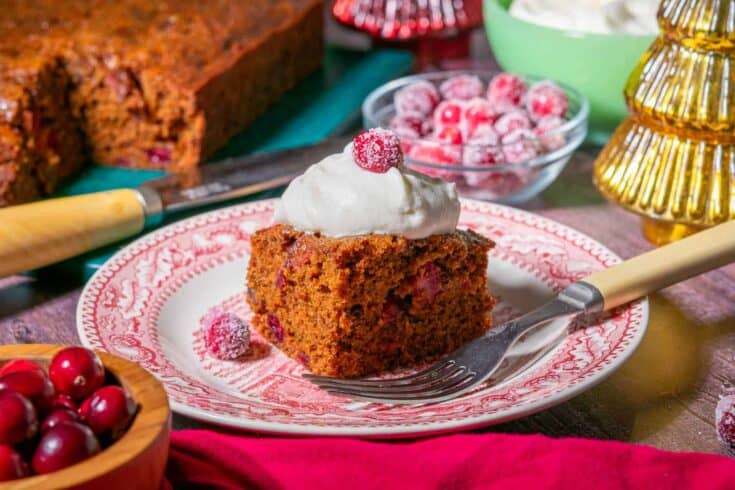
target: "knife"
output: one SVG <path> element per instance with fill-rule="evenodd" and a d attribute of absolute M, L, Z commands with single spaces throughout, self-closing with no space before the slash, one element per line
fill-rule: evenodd
<path fill-rule="evenodd" d="M 340 151 L 349 140 L 345 138 L 330 138 L 313 145 L 266 153 L 258 153 L 206 164 L 181 174 L 173 174 L 147 182 L 136 189 L 122 189 L 47 200 L 0 209 L 0 278 L 49 265 L 138 234 L 147 226 L 155 226 L 166 213 L 182 211 L 244 197 L 263 191 L 284 186 L 307 169 L 313 163 L 332 153 Z"/>

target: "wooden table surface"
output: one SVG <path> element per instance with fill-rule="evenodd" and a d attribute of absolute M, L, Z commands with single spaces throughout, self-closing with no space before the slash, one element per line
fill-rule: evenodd
<path fill-rule="evenodd" d="M 638 350 L 622 368 L 602 383 L 572 400 L 532 416 L 484 430 L 619 440 L 647 444 L 664 449 L 682 451 L 725 452 L 715 436 L 715 406 L 723 387 L 735 382 L 735 264 L 675 286 L 651 297 L 650 326 Z M 637 217 L 604 202 L 591 183 L 591 170 L 598 148 L 584 148 L 576 154 L 563 174 L 542 196 L 523 207 L 573 227 L 595 238 L 626 259 L 651 248 L 641 235 Z M 17 277 L 0 280 L 0 343 L 40 343 L 79 344 L 75 326 L 75 311 L 82 284 L 63 277 L 45 278 L 41 281 Z M 481 39 L 472 45 L 481 66 L 493 66 Z M 209 426 L 182 416 L 175 416 L 174 429 Z"/>

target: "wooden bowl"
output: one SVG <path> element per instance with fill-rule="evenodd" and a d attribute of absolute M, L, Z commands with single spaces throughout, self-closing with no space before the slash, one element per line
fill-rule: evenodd
<path fill-rule="evenodd" d="M 161 383 L 149 373 L 133 362 L 102 352 L 97 352 L 108 372 L 115 376 L 123 387 L 137 402 L 139 409 L 133 422 L 123 437 L 96 455 L 75 465 L 52 473 L 0 483 L 0 489 L 41 489 L 80 488 L 84 489 L 101 488 L 105 490 L 128 489 L 160 489 L 168 455 L 171 418 L 167 397 Z M 47 366 L 54 354 L 66 346 L 35 344 L 18 345 L 0 345 L 0 365 L 15 358 L 27 358 Z"/>

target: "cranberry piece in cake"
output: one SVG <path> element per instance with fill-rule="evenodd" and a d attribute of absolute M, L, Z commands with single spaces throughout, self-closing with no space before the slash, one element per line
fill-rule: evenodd
<path fill-rule="evenodd" d="M 521 106 L 525 94 L 528 88 L 526 82 L 520 77 L 507 73 L 502 73 L 493 78 L 488 87 L 487 97 L 497 112 L 508 112 Z"/>
<path fill-rule="evenodd" d="M 532 125 L 530 120 L 526 114 L 521 110 L 509 112 L 501 116 L 495 123 L 494 128 L 500 136 L 505 136 L 517 130 L 526 130 L 531 129 Z"/>
<path fill-rule="evenodd" d="M 558 85 L 551 81 L 543 81 L 535 84 L 529 89 L 526 98 L 526 109 L 533 120 L 537 121 L 549 117 L 564 117 L 568 109 L 568 98 L 565 92 Z"/>
<path fill-rule="evenodd" d="M 363 132 L 354 138 L 353 143 L 353 157 L 357 165 L 366 170 L 376 173 L 385 173 L 392 168 L 401 166 L 403 162 L 403 154 L 399 138 L 394 132 L 379 128 L 374 128 Z"/>
<path fill-rule="evenodd" d="M 417 114 L 425 117 L 430 115 L 440 101 L 440 97 L 438 92 L 434 85 L 426 81 L 418 81 L 402 88 L 395 93 L 394 98 L 394 103 L 399 114 Z"/>
<path fill-rule="evenodd" d="M 208 352 L 219 359 L 228 360 L 235 359 L 243 355 L 248 351 L 250 343 L 250 334 L 249 329 L 246 323 L 236 315 L 214 308 L 202 317 L 200 321 L 205 345 Z"/>
<path fill-rule="evenodd" d="M 477 76 L 471 75 L 460 75 L 449 78 L 440 85 L 439 90 L 442 96 L 448 100 L 468 100 L 481 96 L 484 90 L 484 84 Z"/>

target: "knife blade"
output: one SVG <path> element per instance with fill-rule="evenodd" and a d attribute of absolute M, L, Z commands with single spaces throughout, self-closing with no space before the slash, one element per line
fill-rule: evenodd
<path fill-rule="evenodd" d="M 328 155 L 342 150 L 349 140 L 348 138 L 329 138 L 313 145 L 271 152 L 265 152 L 230 158 L 196 167 L 185 173 L 167 176 L 147 182 L 138 188 L 148 205 L 147 214 L 166 212 L 176 212 L 247 196 L 260 192 L 284 186 L 301 174 L 312 164 Z"/>
<path fill-rule="evenodd" d="M 136 189 L 123 189 L 52 199 L 0 209 L 0 277 L 46 266 L 138 234 L 148 225 L 159 223 L 166 213 L 191 209 L 249 195 L 283 186 L 302 173 L 313 163 L 332 153 L 340 151 L 349 140 L 345 138 L 334 138 L 309 146 L 232 158 L 199 167 L 185 173 L 167 176 L 144 184 Z"/>

